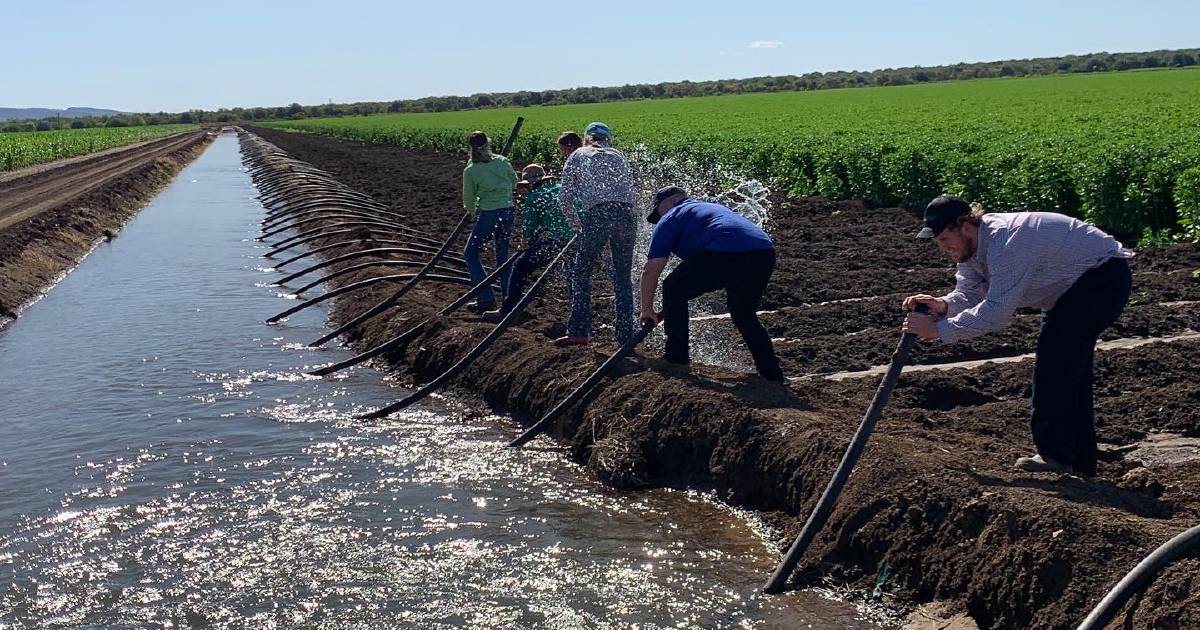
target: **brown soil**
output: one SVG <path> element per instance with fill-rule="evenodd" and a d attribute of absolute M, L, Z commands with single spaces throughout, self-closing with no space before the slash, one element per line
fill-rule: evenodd
<path fill-rule="evenodd" d="M 129 147 L 8 173 L 0 183 L 0 254 L 0 325 L 17 316 L 20 310 L 77 263 L 101 239 L 115 237 L 125 223 L 207 145 L 213 136 L 200 132 L 174 136 Z"/>
<path fill-rule="evenodd" d="M 1031 451 L 1027 422 L 1030 361 L 956 370 L 906 373 L 833 514 L 801 564 L 800 581 L 825 576 L 870 589 L 886 567 L 885 591 L 914 604 L 944 599 L 985 628 L 1072 628 L 1123 574 L 1154 547 L 1200 520 L 1200 460 L 1148 465 L 1109 450 L 1094 481 L 1014 471 L 1012 460 Z M 793 537 L 832 473 L 879 380 L 806 380 L 779 387 L 728 369 L 695 364 L 689 374 L 658 372 L 643 358 L 632 358 L 582 407 L 560 420 L 553 432 L 597 477 L 620 487 L 682 486 L 714 489 L 732 503 L 756 510 L 781 529 L 780 542 Z M 764 308 L 782 309 L 766 317 L 790 375 L 859 369 L 887 362 L 897 340 L 898 298 L 905 293 L 941 290 L 953 284 L 950 266 L 912 237 L 918 222 L 911 212 L 810 199 L 779 200 L 773 220 L 781 260 Z M 1199 341 L 1183 341 L 1099 353 L 1096 400 L 1100 438 L 1109 448 L 1130 444 L 1161 430 L 1200 437 Z M 552 288 L 532 305 L 533 320 L 505 335 L 458 379 L 458 386 L 527 425 L 565 396 L 613 347 L 602 329 L 588 350 L 559 350 L 546 345 L 567 313 L 560 288 Z M 445 235 L 458 219 L 459 158 L 255 128 L 265 139 L 410 215 L 415 225 Z M 1109 336 L 1162 336 L 1198 327 L 1196 304 L 1169 308 L 1160 303 L 1199 299 L 1200 247 L 1178 246 L 1142 251 L 1135 260 L 1135 301 Z M 1169 567 L 1118 619 L 1128 628 L 1200 628 L 1200 553 Z M 419 339 L 385 356 L 391 366 L 416 383 L 444 370 L 478 341 L 490 327 L 466 314 L 436 320 Z M 1002 333 L 962 346 L 921 345 L 915 357 L 925 363 L 1017 355 L 1031 350 L 1037 316 L 1030 313 Z M 421 287 L 389 316 L 371 321 L 346 340 L 359 349 L 383 341 L 456 296 L 458 288 Z M 339 323 L 388 295 L 388 287 L 376 287 L 335 302 L 331 318 Z M 696 332 L 732 340 L 727 319 L 697 322 Z M 597 324 L 606 323 L 605 280 L 597 280 Z M 368 277 L 370 270 L 338 278 L 338 286 Z M 863 297 L 873 299 L 830 305 L 816 302 Z"/>

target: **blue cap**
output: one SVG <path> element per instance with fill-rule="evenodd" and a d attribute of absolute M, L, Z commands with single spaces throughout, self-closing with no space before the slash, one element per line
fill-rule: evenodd
<path fill-rule="evenodd" d="M 585 135 L 589 135 L 597 137 L 611 138 L 611 130 L 607 125 L 601 122 L 592 122 L 585 128 Z"/>

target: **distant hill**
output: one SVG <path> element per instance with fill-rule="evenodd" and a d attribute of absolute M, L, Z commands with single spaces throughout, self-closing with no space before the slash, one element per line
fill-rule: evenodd
<path fill-rule="evenodd" d="M 38 119 L 60 116 L 66 118 L 93 116 L 106 116 L 119 115 L 124 113 L 116 110 L 85 107 L 70 107 L 63 110 L 44 108 L 10 108 L 0 107 L 0 121 L 15 120 Z"/>

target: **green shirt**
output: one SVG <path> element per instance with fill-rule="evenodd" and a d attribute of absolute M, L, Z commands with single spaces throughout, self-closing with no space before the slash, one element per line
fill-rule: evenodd
<path fill-rule="evenodd" d="M 562 213 L 559 198 L 560 183 L 544 181 L 536 185 L 528 194 L 524 202 L 522 218 L 522 233 L 527 240 L 532 239 L 538 230 L 544 230 L 547 238 L 559 241 L 569 240 L 574 233 Z"/>
<path fill-rule="evenodd" d="M 494 154 L 490 162 L 470 162 L 463 171 L 463 201 L 464 209 L 473 214 L 478 210 L 490 210 L 513 207 L 513 190 L 518 178 L 506 157 Z"/>

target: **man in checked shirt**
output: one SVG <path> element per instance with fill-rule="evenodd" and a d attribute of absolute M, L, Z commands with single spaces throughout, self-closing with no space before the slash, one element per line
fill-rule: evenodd
<path fill-rule="evenodd" d="M 927 204 L 924 228 L 916 236 L 931 239 L 957 263 L 956 288 L 945 296 L 915 295 L 903 300 L 903 308 L 911 312 L 917 304 L 926 304 L 929 314 L 908 313 L 903 329 L 925 339 L 950 343 L 976 337 L 1008 325 L 1018 307 L 1042 308 L 1041 328 L 1037 344 L 1031 403 L 1031 431 L 1037 454 L 1017 459 L 1016 467 L 1028 471 L 1070 472 L 1093 477 L 1096 472 L 1097 451 L 1093 405 L 1093 350 L 1101 332 L 1118 319 L 1131 293 L 1131 274 L 1127 259 L 1134 255 L 1106 232 L 1062 214 L 1040 212 L 984 213 L 982 207 L 951 196 L 940 196 Z"/>

